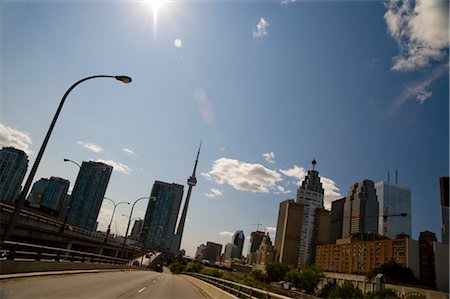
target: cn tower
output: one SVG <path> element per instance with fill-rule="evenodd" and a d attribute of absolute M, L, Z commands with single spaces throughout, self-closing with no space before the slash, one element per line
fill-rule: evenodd
<path fill-rule="evenodd" d="M 175 245 L 175 246 L 173 253 L 177 254 L 180 249 L 181 242 L 184 229 L 185 222 L 191 194 L 192 190 L 193 187 L 197 185 L 197 180 L 195 175 L 199 157 L 201 146 L 201 141 L 199 147 L 197 154 L 193 171 L 191 176 L 188 178 L 187 183 L 189 185 L 187 194 L 185 202 L 181 216 L 180 221 L 178 225 L 177 231 L 174 237 Z"/>

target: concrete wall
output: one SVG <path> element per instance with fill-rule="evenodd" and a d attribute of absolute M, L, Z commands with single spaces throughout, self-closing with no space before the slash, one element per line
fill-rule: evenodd
<path fill-rule="evenodd" d="M 143 268 L 124 265 L 102 264 L 91 263 L 67 262 L 56 262 L 34 261 L 0 261 L 0 275 L 7 274 L 21 273 L 38 272 L 54 271 L 75 270 L 81 270 L 104 269 L 143 269 Z"/>
<path fill-rule="evenodd" d="M 448 299 L 450 294 L 443 292 L 427 289 L 417 288 L 413 287 L 396 285 L 389 284 L 385 284 L 385 288 L 395 289 L 394 290 L 398 292 L 396 293 L 402 297 L 406 295 L 416 294 L 415 298 L 421 298 L 420 295 L 422 295 L 424 299 L 425 298 L 433 299 L 437 298 L 444 299 Z"/>

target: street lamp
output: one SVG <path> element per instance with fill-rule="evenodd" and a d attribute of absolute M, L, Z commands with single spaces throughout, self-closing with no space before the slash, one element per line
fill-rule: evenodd
<path fill-rule="evenodd" d="M 143 197 L 139 198 L 133 203 L 129 217 L 128 223 L 124 239 L 123 244 L 123 248 L 126 244 L 126 242 L 129 229 L 131 221 L 131 219 L 134 207 L 136 203 L 143 199 L 150 199 L 150 197 Z"/>
<path fill-rule="evenodd" d="M 116 207 L 121 204 L 131 204 L 128 202 L 120 202 L 116 204 L 114 201 L 106 197 L 103 198 L 109 200 L 114 204 L 114 206 L 110 222 L 108 226 L 107 233 L 106 232 L 105 244 L 107 241 L 110 233 L 111 227 L 111 226 L 113 219 Z"/>
<path fill-rule="evenodd" d="M 27 179 L 23 189 L 20 195 L 16 201 L 16 205 L 7 227 L 5 233 L 3 240 L 9 240 L 14 230 L 15 226 L 25 202 L 26 196 L 30 188 L 37 170 L 52 132 L 62 108 L 65 101 L 70 92 L 78 85 L 83 82 L 91 79 L 98 78 L 113 78 L 120 81 L 124 83 L 129 83 L 133 80 L 130 77 L 126 76 L 94 75 L 96 76 L 90 76 L 82 79 L 73 84 L 66 92 L 62 98 L 52 121 L 35 160 Z"/>
<path fill-rule="evenodd" d="M 66 207 L 66 213 L 64 221 L 62 226 L 60 230 L 61 233 L 63 233 L 65 228 L 66 222 L 67 224 L 68 219 L 73 203 L 73 197 L 71 196 L 70 198 L 68 207 Z M 72 160 L 65 158 L 64 157 L 64 162 L 71 162 L 76 165 L 81 169 L 81 166 L 76 162 Z"/>

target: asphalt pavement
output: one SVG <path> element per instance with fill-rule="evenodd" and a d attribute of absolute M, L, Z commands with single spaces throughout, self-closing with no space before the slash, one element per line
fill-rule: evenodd
<path fill-rule="evenodd" d="M 31 298 L 36 299 L 43 298 L 47 299 L 56 298 L 87 298 L 91 299 L 102 298 L 133 298 L 176 299 L 180 298 L 187 299 L 212 299 L 203 290 L 180 275 L 174 275 L 169 272 L 160 273 L 151 271 L 145 271 L 135 270 L 131 271 L 125 270 L 119 271 L 102 271 L 83 273 L 66 273 L 63 275 L 36 275 L 28 277 L 23 276 L 15 278 L 11 277 L 0 281 L 0 299 L 12 299 Z"/>

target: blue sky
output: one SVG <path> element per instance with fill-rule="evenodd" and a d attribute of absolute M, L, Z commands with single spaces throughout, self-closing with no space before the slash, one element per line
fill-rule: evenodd
<path fill-rule="evenodd" d="M 35 178 L 57 176 L 74 181 L 78 170 L 75 165 L 63 163 L 63 157 L 76 161 L 103 160 L 115 166 L 106 196 L 116 201 L 131 201 L 149 195 L 154 180 L 184 184 L 191 173 L 199 141 L 204 140 L 197 174 L 198 184 L 193 190 L 182 246 L 192 256 L 197 246 L 208 241 L 227 243 L 236 230 L 243 230 L 247 237 L 259 222 L 273 234 L 280 201 L 295 197 L 297 186 L 315 158 L 324 183 L 327 203 L 346 194 L 351 184 L 366 178 L 378 182 L 399 171 L 399 183 L 412 189 L 413 238 L 417 238 L 420 231 L 429 230 L 440 236 L 439 177 L 449 175 L 449 156 L 448 4 L 442 1 L 393 2 L 389 4 L 377 1 L 179 1 L 163 2 L 157 9 L 148 1 L 87 2 L 83 1 L 2 1 L 1 6 L 1 91 L 0 146 L 16 146 L 29 152 L 32 163 L 59 102 L 66 89 L 81 78 L 99 74 L 132 76 L 133 83 L 126 85 L 111 79 L 96 79 L 85 82 L 71 92 L 61 114 Z M 115 214 L 118 232 L 124 234 L 130 206 L 120 205 Z M 113 205 L 105 200 L 99 219 L 99 229 L 106 229 Z M 133 216 L 143 216 L 147 203 L 143 199 L 136 206 Z"/>

